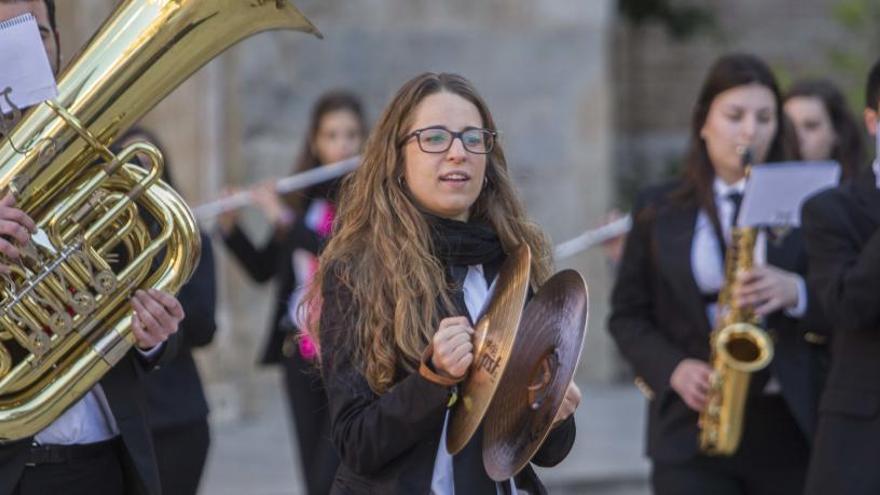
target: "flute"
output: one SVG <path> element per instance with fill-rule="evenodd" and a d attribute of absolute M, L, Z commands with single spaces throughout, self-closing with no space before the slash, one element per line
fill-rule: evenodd
<path fill-rule="evenodd" d="M 629 214 L 623 217 L 598 228 L 588 230 L 576 237 L 558 244 L 554 249 L 554 256 L 556 260 L 565 259 L 600 244 L 626 234 L 629 232 L 632 226 L 632 218 Z"/>
<path fill-rule="evenodd" d="M 360 155 L 345 160 L 321 166 L 280 179 L 275 183 L 275 189 L 278 194 L 284 194 L 301 189 L 307 188 L 342 176 L 356 169 L 360 162 Z M 253 194 L 251 190 L 246 190 L 200 205 L 193 209 L 194 215 L 200 220 L 207 220 L 227 211 L 238 209 L 248 205 L 252 202 Z"/>

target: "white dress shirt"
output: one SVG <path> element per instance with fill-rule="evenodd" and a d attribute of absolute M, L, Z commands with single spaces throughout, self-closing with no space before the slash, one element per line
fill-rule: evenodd
<path fill-rule="evenodd" d="M 468 269 L 463 285 L 464 301 L 471 319 L 475 322 L 481 313 L 485 304 L 489 299 L 494 288 L 494 280 L 491 287 L 487 283 L 482 265 L 470 265 Z M 447 410 L 435 461 L 431 486 L 431 495 L 455 495 L 454 483 L 453 459 L 446 448 L 446 440 L 449 415 L 449 410 Z M 517 493 L 515 483 L 511 477 L 510 485 L 513 495 Z M 500 484 L 495 484 L 499 495 L 503 493 Z"/>
<path fill-rule="evenodd" d="M 876 185 L 879 190 L 880 188 L 880 158 L 879 158 L 873 162 L 873 169 L 875 176 Z M 880 129 L 878 129 L 878 135 L 880 135 Z"/>
<path fill-rule="evenodd" d="M 118 428 L 111 412 L 101 385 L 96 385 L 81 399 L 67 410 L 52 423 L 36 435 L 34 441 L 41 445 L 63 445 L 86 444 L 108 440 L 118 435 Z"/>
<path fill-rule="evenodd" d="M 119 435 L 119 430 L 108 403 L 106 397 L 100 384 L 96 384 L 84 397 L 74 404 L 53 422 L 35 436 L 34 443 L 42 445 L 69 445 L 95 443 L 111 439 Z M 138 353 L 147 358 L 152 358 L 161 350 L 163 343 L 149 350 L 145 351 L 137 348 Z"/>

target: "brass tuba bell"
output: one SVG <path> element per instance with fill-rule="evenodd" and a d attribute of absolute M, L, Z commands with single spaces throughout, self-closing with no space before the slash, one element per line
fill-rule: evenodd
<path fill-rule="evenodd" d="M 149 287 L 175 292 L 189 277 L 198 261 L 200 249 L 198 230 L 190 210 L 174 190 L 160 180 L 163 156 L 151 145 L 138 142 L 113 155 L 108 146 L 195 71 L 230 46 L 255 33 L 272 29 L 293 29 L 320 35 L 311 23 L 286 0 L 128 0 L 121 3 L 59 79 L 57 100 L 36 105 L 0 144 L 0 189 L 15 193 L 18 205 L 36 221 L 38 229 L 0 288 L 0 441 L 28 438 L 46 427 L 97 383 L 132 347 L 130 294 L 136 289 Z M 128 164 L 137 153 L 149 157 L 147 170 Z"/>

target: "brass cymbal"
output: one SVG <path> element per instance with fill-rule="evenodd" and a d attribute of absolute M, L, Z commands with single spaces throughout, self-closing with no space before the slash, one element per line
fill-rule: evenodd
<path fill-rule="evenodd" d="M 483 461 L 488 474 L 493 480 L 502 481 L 514 476 L 529 462 L 551 430 L 553 421 L 562 404 L 566 390 L 576 371 L 587 329 L 589 299 L 586 282 L 575 270 L 565 270 L 551 277 L 538 291 L 523 311 L 520 328 L 512 353 L 512 362 L 501 379 L 486 418 L 483 435 Z"/>
<path fill-rule="evenodd" d="M 510 359 L 529 285 L 531 256 L 529 246 L 522 244 L 510 254 L 501 267 L 489 305 L 474 327 L 474 360 L 467 377 L 459 386 L 459 399 L 451 411 L 447 433 L 447 450 L 454 455 L 464 448 L 477 430 L 489 406 Z"/>

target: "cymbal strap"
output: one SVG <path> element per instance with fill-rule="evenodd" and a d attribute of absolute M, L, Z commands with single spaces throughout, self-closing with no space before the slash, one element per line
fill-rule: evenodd
<path fill-rule="evenodd" d="M 420 362 L 419 374 L 427 380 L 435 384 L 447 387 L 453 386 L 461 382 L 464 378 L 464 376 L 456 379 L 440 375 L 433 370 L 430 364 L 430 361 L 433 355 L 433 344 L 429 344 L 423 353 Z"/>

